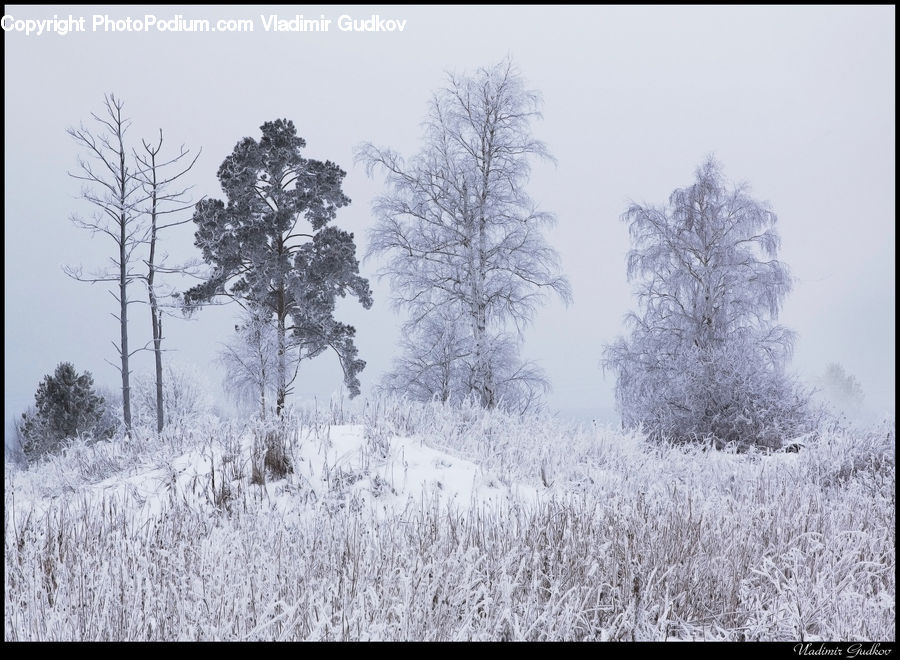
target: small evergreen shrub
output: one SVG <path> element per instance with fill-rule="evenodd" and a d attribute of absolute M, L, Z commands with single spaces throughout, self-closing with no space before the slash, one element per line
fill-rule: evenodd
<path fill-rule="evenodd" d="M 46 375 L 36 391 L 34 409 L 23 414 L 20 430 L 24 455 L 30 460 L 61 449 L 66 440 L 85 434 L 94 435 L 105 415 L 105 400 L 95 391 L 93 378 L 90 372 L 78 374 L 71 362 L 63 362 L 58 365 L 53 375 Z"/>

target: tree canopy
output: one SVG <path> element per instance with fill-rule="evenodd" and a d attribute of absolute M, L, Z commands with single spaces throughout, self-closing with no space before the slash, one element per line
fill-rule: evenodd
<path fill-rule="evenodd" d="M 450 75 L 447 86 L 434 93 L 424 125 L 425 133 L 421 150 L 408 162 L 392 150 L 363 144 L 357 155 L 370 172 L 383 170 L 389 191 L 373 204 L 377 222 L 371 233 L 369 254 L 388 257 L 379 274 L 390 280 L 395 305 L 408 309 L 410 316 L 403 333 L 416 341 L 407 344 L 389 384 L 407 381 L 410 374 L 431 372 L 441 377 L 416 380 L 415 391 L 444 397 L 450 376 L 452 389 L 463 396 L 473 393 L 485 407 L 495 406 L 504 394 L 501 372 L 532 376 L 531 394 L 547 385 L 536 369 L 523 365 L 518 355 L 519 338 L 510 334 L 508 324 L 520 332 L 550 293 L 570 301 L 569 283 L 561 273 L 558 255 L 548 244 L 542 231 L 555 221 L 551 214 L 538 209 L 526 192 L 531 160 L 552 158 L 544 144 L 531 136 L 531 123 L 540 117 L 540 95 L 527 87 L 509 59 L 469 75 Z M 449 369 L 442 362 L 452 354 L 466 359 L 466 369 Z M 452 353 L 432 351 L 433 344 L 446 342 L 452 334 Z M 459 324 L 451 334 L 441 329 L 448 318 Z M 502 366 L 492 349 L 501 343 L 505 348 Z"/>
<path fill-rule="evenodd" d="M 795 334 L 775 321 L 785 297 L 792 287 L 788 267 L 776 258 L 780 240 L 774 226 L 778 218 L 767 205 L 751 198 L 746 186 L 729 187 L 716 160 L 710 158 L 697 170 L 694 184 L 671 193 L 668 208 L 632 204 L 622 216 L 628 224 L 633 246 L 627 257 L 628 280 L 635 282 L 640 310 L 625 317 L 632 333 L 606 348 L 604 365 L 617 374 L 616 395 L 625 426 L 643 424 L 653 435 L 680 439 L 715 436 L 719 439 L 774 443 L 773 429 L 793 429 L 802 420 L 805 401 L 783 369 L 791 353 Z"/>
<path fill-rule="evenodd" d="M 306 145 L 290 120 L 280 119 L 262 124 L 260 140 L 247 137 L 240 141 L 218 169 L 218 178 L 227 200 L 205 199 L 196 205 L 193 219 L 196 224 L 195 244 L 201 249 L 204 260 L 213 267 L 208 279 L 184 293 L 185 308 L 189 311 L 222 295 L 271 319 L 277 330 L 277 406 L 280 413 L 300 362 L 333 348 L 340 361 L 351 397 L 360 392 L 358 375 L 365 365 L 354 344 L 355 328 L 334 319 L 336 299 L 351 294 L 367 309 L 373 303 L 368 281 L 359 275 L 353 235 L 329 224 L 335 217 L 337 209 L 351 203 L 340 187 L 346 172 L 332 162 L 305 158 L 300 153 Z M 293 374 L 288 374 L 288 362 L 295 366 Z"/>

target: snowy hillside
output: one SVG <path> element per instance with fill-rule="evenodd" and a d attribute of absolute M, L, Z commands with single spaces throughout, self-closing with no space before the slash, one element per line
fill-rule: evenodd
<path fill-rule="evenodd" d="M 428 498 L 443 507 L 467 508 L 472 505 L 489 505 L 507 502 L 534 503 L 538 494 L 534 487 L 505 484 L 496 475 L 472 462 L 426 446 L 422 439 L 374 437 L 361 425 L 326 426 L 322 436 L 309 435 L 298 442 L 293 473 L 288 478 L 257 485 L 262 506 L 286 514 L 308 513 L 315 510 L 305 506 L 308 502 L 325 501 L 333 509 L 369 507 L 381 516 L 397 515 Z M 211 501 L 230 506 L 236 492 L 244 492 L 253 451 L 253 434 L 247 433 L 231 446 L 209 443 L 168 460 L 163 467 L 136 468 L 124 473 L 117 473 L 98 482 L 66 487 L 64 492 L 44 497 L 32 490 L 18 491 L 15 506 L 20 515 L 43 513 L 56 506 L 69 506 L 74 502 L 91 507 L 113 502 L 125 508 L 130 524 L 144 524 L 163 515 L 167 504 L 176 501 L 198 508 Z"/>
<path fill-rule="evenodd" d="M 260 465 L 260 447 L 271 427 L 203 421 L 163 436 L 74 445 L 63 454 L 24 471 L 7 466 L 5 533 L 6 640 L 525 639 L 657 640 L 676 639 L 894 639 L 895 602 L 894 426 L 888 425 L 857 436 L 838 431 L 811 439 L 800 453 L 749 454 L 649 445 L 638 435 L 597 428 L 569 427 L 549 417 L 521 417 L 464 409 L 394 404 L 353 420 L 308 416 L 292 421 L 288 445 L 289 474 L 280 479 Z"/>

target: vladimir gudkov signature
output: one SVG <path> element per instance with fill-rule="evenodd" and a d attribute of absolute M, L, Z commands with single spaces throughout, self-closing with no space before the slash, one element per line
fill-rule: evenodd
<path fill-rule="evenodd" d="M 892 654 L 892 649 L 882 647 L 880 643 L 862 644 L 862 643 L 840 644 L 822 643 L 800 643 L 794 646 L 794 652 L 802 656 L 831 656 L 851 658 L 864 657 L 886 657 Z"/>

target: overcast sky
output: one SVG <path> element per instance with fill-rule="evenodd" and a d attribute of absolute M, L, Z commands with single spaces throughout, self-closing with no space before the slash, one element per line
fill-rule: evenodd
<path fill-rule="evenodd" d="M 622 332 L 622 316 L 636 304 L 625 278 L 626 227 L 618 218 L 630 200 L 662 205 L 674 188 L 688 186 L 705 155 L 715 153 L 730 180 L 749 182 L 754 196 L 771 204 L 779 218 L 783 258 L 797 278 L 780 320 L 800 334 L 792 367 L 809 380 L 821 375 L 829 362 L 839 362 L 861 382 L 869 407 L 893 411 L 895 382 L 895 7 L 428 7 L 354 6 L 242 7 L 38 7 L 6 5 L 6 14 L 18 19 L 85 17 L 86 33 L 28 35 L 12 30 L 5 35 L 5 418 L 29 405 L 41 377 L 67 359 L 105 385 L 117 384 L 112 341 L 118 333 L 114 301 L 101 285 L 89 286 L 66 278 L 62 264 L 97 267 L 110 255 L 110 241 L 73 227 L 68 216 L 91 211 L 71 177 L 78 150 L 65 131 L 101 109 L 105 92 L 124 98 L 134 141 L 163 129 L 171 147 L 181 143 L 204 150 L 191 176 L 197 195 L 222 196 L 214 173 L 239 139 L 258 135 L 262 122 L 281 117 L 292 119 L 307 142 L 306 157 L 334 160 L 348 172 L 344 188 L 353 203 L 339 212 L 336 224 L 355 233 L 360 255 L 373 220 L 369 204 L 384 188 L 353 163 L 353 148 L 365 140 L 410 155 L 417 149 L 429 94 L 444 83 L 446 71 L 464 72 L 512 56 L 529 86 L 544 94 L 544 120 L 533 129 L 559 161 L 535 166 L 528 191 L 541 207 L 558 215 L 558 225 L 548 233 L 573 287 L 574 305 L 550 303 L 527 332 L 523 353 L 543 366 L 555 386 L 549 404 L 566 416 L 609 419 L 613 405 L 613 379 L 598 368 L 602 347 Z M 361 376 L 364 395 L 391 364 L 401 318 L 390 309 L 388 286 L 373 279 L 378 263 L 363 263 L 363 274 L 372 278 L 376 306 L 368 311 L 348 301 L 337 317 L 356 326 L 358 351 L 369 364 Z M 216 387 L 222 376 L 213 362 L 218 345 L 232 334 L 234 309 L 204 309 L 195 320 L 167 322 L 168 360 L 198 367 Z M 93 14 L 119 18 L 252 19 L 253 33 L 92 32 Z M 325 400 L 341 386 L 341 369 L 332 354 L 303 365 L 296 387 L 299 398 Z M 265 32 L 262 16 L 332 18 L 328 33 Z M 403 32 L 342 32 L 336 22 L 341 15 L 406 20 Z M 195 256 L 191 224 L 164 239 L 174 257 Z M 149 311 L 135 306 L 131 324 L 133 346 L 150 339 Z M 134 357 L 135 372 L 152 370 L 152 353 Z"/>

